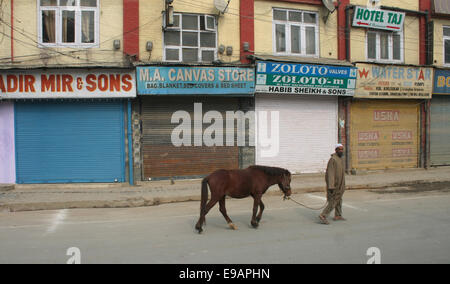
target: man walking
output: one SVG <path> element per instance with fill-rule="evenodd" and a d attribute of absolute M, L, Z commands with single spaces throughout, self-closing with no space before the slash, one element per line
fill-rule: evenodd
<path fill-rule="evenodd" d="M 328 205 L 319 216 L 321 223 L 325 224 L 329 224 L 327 218 L 333 209 L 335 210 L 335 215 L 334 220 L 337 221 L 341 220 L 345 220 L 342 216 L 342 199 L 345 189 L 345 165 L 343 157 L 344 149 L 343 144 L 337 144 L 335 148 L 335 153 L 331 155 L 331 157 L 328 163 L 325 178 L 327 186 L 327 197 Z"/>

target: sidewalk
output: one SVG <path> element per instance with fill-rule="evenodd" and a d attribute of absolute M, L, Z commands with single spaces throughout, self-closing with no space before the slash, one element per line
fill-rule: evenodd
<path fill-rule="evenodd" d="M 7 212 L 62 209 L 75 208 L 117 208 L 150 206 L 173 202 L 200 201 L 200 180 L 176 180 L 173 184 L 168 180 L 164 181 L 141 182 L 134 187 L 127 184 L 70 184 L 28 185 L 15 185 L 13 190 L 10 185 L 0 185 L 0 212 Z M 425 170 L 419 169 L 392 170 L 381 172 L 373 172 L 346 176 L 347 189 L 364 189 L 383 188 L 396 185 L 416 183 L 429 183 L 439 181 L 450 181 L 450 167 L 442 167 Z M 294 175 L 291 185 L 294 194 L 325 191 L 324 174 Z M 266 194 L 283 196 L 277 186 L 272 186 Z"/>

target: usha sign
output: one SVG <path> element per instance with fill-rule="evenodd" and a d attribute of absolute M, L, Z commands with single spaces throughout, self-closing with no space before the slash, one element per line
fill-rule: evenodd
<path fill-rule="evenodd" d="M 357 6 L 355 9 L 353 24 L 354 27 L 361 27 L 394 31 L 400 32 L 403 30 L 403 26 L 405 18 L 405 13 L 401 13 L 392 11 L 385 10 L 371 9 L 365 7 L 361 7 Z"/>

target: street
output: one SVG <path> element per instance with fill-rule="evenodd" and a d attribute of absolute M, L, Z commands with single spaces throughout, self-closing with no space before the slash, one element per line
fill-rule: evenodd
<path fill-rule="evenodd" d="M 281 196 L 262 197 L 266 207 L 259 229 L 253 229 L 250 224 L 252 205 L 252 198 L 241 200 L 226 200 L 228 214 L 239 230 L 230 230 L 216 205 L 207 216 L 203 234 L 195 233 L 194 226 L 199 216 L 199 202 L 187 202 L 148 207 L 119 209 L 83 209 L 6 213 L 0 213 L 0 263 L 66 263 L 72 259 L 74 248 L 79 254 L 77 260 L 83 264 L 92 263 L 175 263 L 179 264 L 202 263 L 232 264 L 321 263 L 366 263 L 371 259 L 373 248 L 379 251 L 378 260 L 382 263 L 450 263 L 450 190 L 412 192 L 386 189 L 350 191 L 345 192 L 343 210 L 347 221 L 334 222 L 330 219 L 330 226 L 318 224 L 318 212 L 303 208 L 290 201 L 283 201 Z M 324 202 L 324 193 L 306 193 L 292 196 L 297 200 L 319 208 Z"/>

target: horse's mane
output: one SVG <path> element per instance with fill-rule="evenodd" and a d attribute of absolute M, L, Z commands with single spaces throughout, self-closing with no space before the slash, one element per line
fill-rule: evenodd
<path fill-rule="evenodd" d="M 286 174 L 290 176 L 291 174 L 288 170 L 281 168 L 277 167 L 273 167 L 263 166 L 253 165 L 255 166 L 251 166 L 248 168 L 259 170 L 270 176 L 280 176 Z"/>

